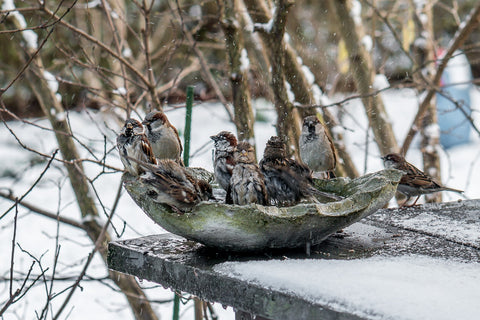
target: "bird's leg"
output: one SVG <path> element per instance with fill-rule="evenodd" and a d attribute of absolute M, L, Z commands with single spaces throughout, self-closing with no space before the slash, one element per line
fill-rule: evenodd
<path fill-rule="evenodd" d="M 411 205 L 407 205 L 407 203 L 410 199 L 412 197 L 408 197 L 406 201 L 400 206 L 403 207 L 411 207 L 415 206 L 417 202 L 421 195 L 419 195 Z"/>
<path fill-rule="evenodd" d="M 410 207 L 406 205 L 410 199 L 412 197 L 408 196 L 407 195 L 407 199 L 401 204 L 399 208 L 406 207 Z"/>
<path fill-rule="evenodd" d="M 170 206 L 173 211 L 179 215 L 183 215 L 185 213 L 178 208 L 172 205 Z"/>
<path fill-rule="evenodd" d="M 414 202 L 411 206 L 415 206 L 416 202 L 417 202 L 421 195 L 420 195 L 418 196 L 417 196 L 416 200 Z"/>

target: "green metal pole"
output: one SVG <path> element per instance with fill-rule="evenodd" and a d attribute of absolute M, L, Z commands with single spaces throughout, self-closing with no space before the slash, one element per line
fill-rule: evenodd
<path fill-rule="evenodd" d="M 184 146 L 183 161 L 185 166 L 188 167 L 189 165 L 190 146 L 191 130 L 192 111 L 193 101 L 193 91 L 194 87 L 192 86 L 188 86 L 187 88 L 186 107 L 185 128 L 184 135 Z"/>
<path fill-rule="evenodd" d="M 189 165 L 190 146 L 191 130 L 192 111 L 193 101 L 193 92 L 194 86 L 187 86 L 186 109 L 185 125 L 184 134 L 184 140 L 183 161 L 185 166 L 188 167 Z M 173 320 L 179 320 L 180 298 L 179 294 L 175 293 L 173 303 Z"/>
<path fill-rule="evenodd" d="M 179 320 L 179 315 L 180 303 L 180 299 L 179 294 L 175 293 L 174 292 L 173 309 L 173 320 Z"/>

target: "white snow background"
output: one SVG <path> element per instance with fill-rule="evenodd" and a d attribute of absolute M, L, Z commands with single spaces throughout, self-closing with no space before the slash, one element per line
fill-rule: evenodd
<path fill-rule="evenodd" d="M 336 302 L 339 310 L 361 305 L 366 315 L 374 309 L 383 314 L 374 317 L 398 319 L 445 319 L 450 318 L 467 319 L 480 318 L 479 304 L 480 292 L 480 265 L 418 256 L 407 256 L 398 258 L 375 257 L 359 261 L 306 260 L 236 263 L 228 263 L 218 266 L 218 271 L 283 290 L 300 290 L 309 299 L 317 299 L 321 296 L 328 303 Z M 133 319 L 123 294 L 113 291 L 109 279 L 100 283 L 87 278 L 104 278 L 108 272 L 97 254 L 80 289 L 74 295 L 61 319 Z M 45 161 L 37 162 L 41 158 L 22 148 L 3 124 L 0 128 L 0 188 L 4 191 L 10 188 L 17 197 L 26 192 L 45 167 Z M 440 152 L 441 156 L 443 183 L 451 187 L 463 189 L 467 198 L 480 198 L 480 170 L 478 165 L 480 140 L 474 132 L 471 143 Z M 122 168 L 117 151 L 114 147 L 116 135 L 120 128 L 106 113 L 90 111 L 70 111 L 67 115 L 75 135 L 99 157 L 103 156 L 105 134 L 107 143 L 107 164 Z M 220 104 L 203 103 L 194 106 L 193 116 L 190 166 L 200 166 L 212 171 L 212 144 L 209 136 L 224 130 L 236 131 Z M 56 222 L 33 213 L 19 206 L 16 241 L 25 251 L 41 260 L 42 264 L 50 268 L 45 275 L 51 275 L 55 251 Z M 60 163 L 55 162 L 37 186 L 24 200 L 53 213 L 60 211 L 63 216 L 78 220 L 80 216 L 65 170 Z M 60 223 L 59 230 L 61 247 L 56 273 L 63 276 L 78 276 L 93 245 L 82 231 Z M 360 172 L 364 172 L 366 116 L 359 100 L 352 100 L 345 105 L 341 114 L 346 146 Z M 382 95 L 398 141 L 402 142 L 415 114 L 420 99 L 412 89 L 387 90 Z M 120 239 L 125 239 L 166 232 L 151 221 L 124 191 L 112 223 L 120 233 L 125 220 L 126 227 Z M 55 136 L 49 131 L 22 122 L 7 122 L 24 145 L 51 155 L 56 148 Z M 41 312 L 45 303 L 45 286 L 36 286 L 20 302 L 9 309 L 4 319 L 35 319 L 35 311 Z M 256 141 L 259 160 L 268 137 L 275 134 L 275 118 L 272 106 L 262 100 L 256 100 L 254 109 L 267 120 L 255 124 Z M 14 209 L 0 221 L 0 278 L 9 278 Z M 120 172 L 100 175 L 94 184 L 102 202 L 109 210 L 112 206 L 121 176 Z M 370 133 L 366 172 L 373 172 L 383 168 L 379 153 Z M 15 250 L 14 276 L 20 278 L 32 262 L 32 258 L 17 246 Z M 148 295 L 153 300 L 172 299 L 173 293 L 147 281 L 141 281 Z M 167 106 L 167 114 L 171 122 L 183 133 L 185 109 L 170 110 Z M 421 168 L 421 154 L 415 142 L 407 156 L 408 161 Z M 172 304 L 153 304 L 163 320 L 172 317 Z M 103 170 L 97 165 L 86 162 L 84 166 L 89 177 L 93 178 Z M 226 310 L 215 303 L 220 319 L 235 319 L 231 307 Z M 56 294 L 71 285 L 73 281 L 55 280 L 53 290 Z M 8 298 L 8 281 L 0 281 L 0 303 Z M 193 319 L 193 307 L 181 305 L 181 319 Z M 443 192 L 444 201 L 454 201 L 461 198 L 458 194 Z M 480 104 L 480 94 L 472 88 L 472 107 Z M 5 212 L 13 203 L 0 198 L 0 213 Z M 53 313 L 64 300 L 64 293 L 53 300 Z M 31 119 L 36 125 L 49 127 L 48 121 Z M 82 157 L 91 157 L 84 148 L 79 147 Z M 100 220 L 105 221 L 107 215 L 100 211 Z M 34 267 L 33 274 L 40 274 L 39 267 Z M 115 232 L 110 228 L 111 236 L 116 239 Z M 21 284 L 16 281 L 13 290 Z M 478 118 L 478 110 L 472 115 Z"/>

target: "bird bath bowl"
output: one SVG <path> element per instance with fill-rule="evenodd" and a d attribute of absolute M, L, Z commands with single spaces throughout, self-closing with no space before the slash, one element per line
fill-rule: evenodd
<path fill-rule="evenodd" d="M 147 195 L 146 188 L 141 179 L 125 173 L 122 178 L 124 186 L 137 205 L 153 220 L 167 231 L 218 249 L 234 251 L 259 251 L 271 248 L 291 248 L 302 247 L 307 244 L 316 245 L 333 233 L 350 225 L 382 208 L 395 194 L 398 183 L 403 173 L 393 168 L 365 175 L 356 179 L 340 178 L 328 180 L 314 180 L 317 189 L 339 195 L 345 198 L 339 201 L 320 203 L 300 203 L 294 206 L 286 207 L 265 206 L 254 204 L 242 206 L 210 201 L 202 202 L 193 207 L 191 211 L 179 214 L 166 205 L 156 203 Z M 196 168 L 192 173 L 205 180 L 213 180 L 213 175 L 205 170 Z"/>

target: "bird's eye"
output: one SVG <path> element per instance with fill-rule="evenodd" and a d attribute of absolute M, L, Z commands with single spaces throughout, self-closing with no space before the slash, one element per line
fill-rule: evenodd
<path fill-rule="evenodd" d="M 147 191 L 147 195 L 151 197 L 157 197 L 158 193 L 152 190 L 148 190 L 150 191 Z"/>

